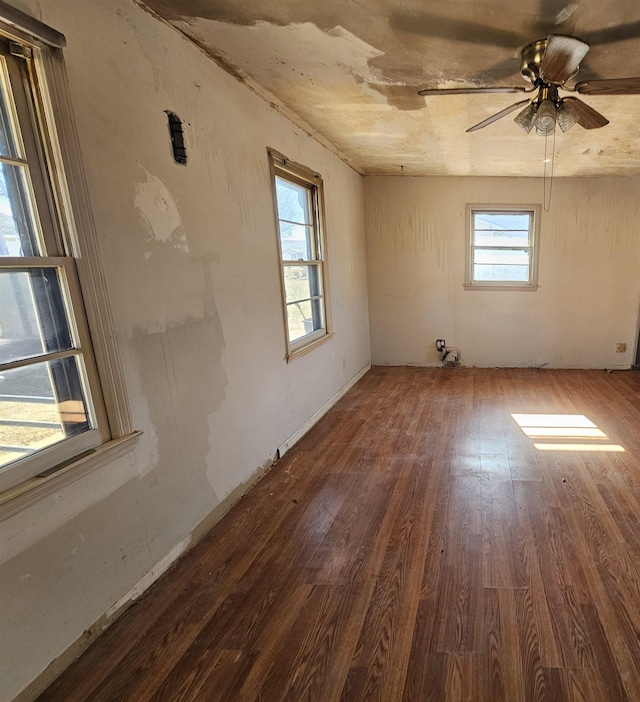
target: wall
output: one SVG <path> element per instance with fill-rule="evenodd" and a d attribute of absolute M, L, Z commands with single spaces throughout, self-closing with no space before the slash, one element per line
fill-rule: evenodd
<path fill-rule="evenodd" d="M 215 64 L 179 34 L 128 0 L 80 3 L 75 0 L 24 0 L 15 4 L 67 35 L 68 47 L 65 52 L 71 92 L 110 301 L 136 428 L 145 432 L 133 452 L 0 524 L 2 546 L 0 576 L 0 699 L 9 701 L 160 562 L 166 563 L 188 546 L 190 532 L 236 488 L 272 461 L 278 447 L 360 371 L 370 360 L 361 177 Z M 278 259 L 267 145 L 321 173 L 324 177 L 334 338 L 309 354 L 286 364 Z M 185 168 L 172 162 L 165 109 L 173 111 L 184 121 L 189 163 Z"/>
<path fill-rule="evenodd" d="M 543 186 L 542 179 L 365 177 L 365 201 L 372 358 L 375 364 L 439 365 L 434 339 L 444 337 L 449 345 L 460 347 L 462 364 L 473 366 L 533 366 L 595 368 L 629 368 L 636 347 L 640 283 L 640 218 L 640 181 L 621 179 L 556 179 L 553 184 L 551 209 L 541 215 L 539 251 L 539 288 L 536 292 L 464 291 L 466 234 L 465 203 L 542 203 Z M 615 342 L 627 342 L 626 354 L 615 353 Z"/>

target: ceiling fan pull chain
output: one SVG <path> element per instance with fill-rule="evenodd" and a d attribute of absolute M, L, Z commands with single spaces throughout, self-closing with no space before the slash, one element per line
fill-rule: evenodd
<path fill-rule="evenodd" d="M 547 154 L 548 134 L 545 135 L 544 173 L 543 174 L 543 208 L 545 212 L 549 212 L 551 202 L 553 181 L 555 153 L 556 129 L 554 125 L 553 133 L 553 137 L 550 172 L 548 195 L 547 197 L 547 164 L 549 161 Z"/>

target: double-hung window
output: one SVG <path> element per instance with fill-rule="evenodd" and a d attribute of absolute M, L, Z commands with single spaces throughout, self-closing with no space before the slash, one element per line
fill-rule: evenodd
<path fill-rule="evenodd" d="M 76 268 L 69 221 L 64 214 L 64 192 L 54 161 L 55 144 L 48 120 L 48 109 L 30 48 L 0 36 L 0 491 L 44 473 L 88 452 L 109 438 L 105 413 Z"/>
<path fill-rule="evenodd" d="M 466 284 L 467 288 L 508 288 L 536 290 L 537 285 L 537 251 L 539 206 L 521 206 L 467 205 L 468 245 Z"/>
<path fill-rule="evenodd" d="M 279 251 L 280 257 L 285 325 L 287 338 L 287 355 L 289 359 L 321 342 L 330 335 L 326 297 L 326 277 L 323 230 L 323 204 L 322 181 L 320 176 L 300 166 L 292 164 L 279 154 L 270 151 L 274 187 Z"/>

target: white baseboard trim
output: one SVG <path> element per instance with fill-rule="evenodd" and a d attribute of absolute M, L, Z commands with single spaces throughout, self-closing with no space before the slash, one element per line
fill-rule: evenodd
<path fill-rule="evenodd" d="M 280 458 L 312 428 L 326 413 L 332 407 L 371 369 L 371 363 L 368 363 L 359 371 L 346 383 L 319 409 L 284 442 L 277 448 L 277 457 Z"/>

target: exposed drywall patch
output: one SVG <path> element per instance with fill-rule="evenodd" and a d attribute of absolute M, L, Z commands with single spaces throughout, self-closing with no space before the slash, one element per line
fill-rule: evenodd
<path fill-rule="evenodd" d="M 158 331 L 149 334 L 149 325 L 134 330 L 132 344 L 137 357 L 147 359 L 138 368 L 142 394 L 154 400 L 149 403 L 150 420 L 156 430 L 158 454 L 170 465 L 201 466 L 201 471 L 194 469 L 195 480 L 204 479 L 211 447 L 209 417 L 215 414 L 225 400 L 228 380 L 223 361 L 225 342 L 222 322 L 217 309 L 210 261 L 202 260 L 202 272 L 192 271 L 189 278 L 198 280 L 201 311 L 200 317 L 189 317 L 183 320 L 173 319 Z M 211 509 L 219 502 L 219 496 L 198 483 L 198 492 L 210 501 Z"/>
<path fill-rule="evenodd" d="M 164 333 L 168 329 L 184 325 L 201 323 L 205 316 L 204 301 L 198 294 L 177 294 L 173 299 L 169 298 L 162 300 L 161 307 L 153 317 L 148 319 L 144 328 L 145 332 L 149 334 Z"/>
<path fill-rule="evenodd" d="M 146 181 L 137 183 L 134 204 L 144 222 L 148 235 L 147 241 L 170 245 L 174 248 L 187 253 L 189 249 L 180 214 L 175 200 L 162 180 L 148 171 L 144 167 L 140 166 L 146 175 Z M 144 254 L 147 258 L 153 254 L 153 248 Z"/>

